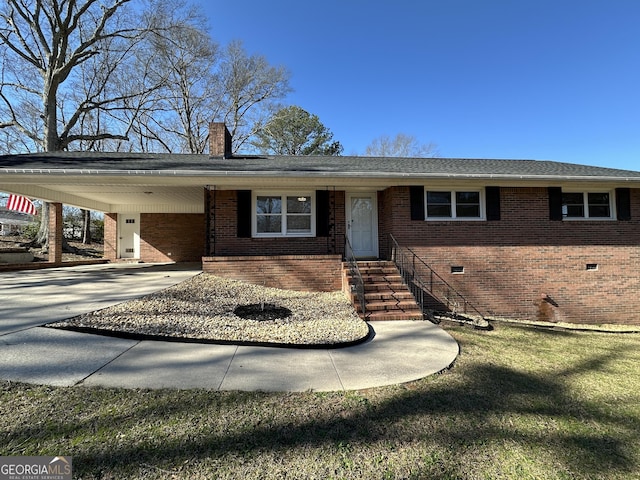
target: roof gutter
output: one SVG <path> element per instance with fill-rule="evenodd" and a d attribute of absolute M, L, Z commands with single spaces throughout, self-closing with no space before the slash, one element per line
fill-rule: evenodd
<path fill-rule="evenodd" d="M 0 174 L 19 175 L 91 176 L 148 176 L 160 177 L 164 176 L 175 177 L 281 177 L 317 177 L 322 178 L 333 177 L 337 178 L 382 179 L 425 179 L 482 180 L 561 181 L 586 181 L 602 183 L 611 182 L 640 183 L 640 177 L 595 176 L 581 175 L 533 175 L 474 173 L 434 173 L 430 172 L 412 173 L 358 171 L 354 172 L 342 172 L 315 170 L 297 170 L 293 171 L 259 170 L 244 171 L 226 170 L 107 170 L 47 169 L 6 169 L 0 169 Z"/>

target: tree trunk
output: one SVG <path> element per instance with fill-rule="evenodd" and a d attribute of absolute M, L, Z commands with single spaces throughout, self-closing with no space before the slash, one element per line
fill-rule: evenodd
<path fill-rule="evenodd" d="M 30 243 L 31 246 L 36 247 L 41 247 L 46 250 L 48 247 L 49 223 L 49 203 L 43 201 L 40 216 L 40 224 L 39 229 L 36 236 Z"/>
<path fill-rule="evenodd" d="M 83 234 L 82 243 L 86 245 L 92 243 L 91 232 L 91 211 L 82 209 L 83 221 Z"/>
<path fill-rule="evenodd" d="M 30 242 L 27 245 L 32 248 L 38 247 L 44 252 L 48 252 L 49 248 L 49 216 L 50 214 L 49 203 L 43 201 L 40 216 L 40 224 L 38 232 L 35 238 Z M 78 253 L 78 248 L 70 246 L 63 234 L 62 243 L 62 251 L 68 253 Z"/>
<path fill-rule="evenodd" d="M 46 77 L 42 95 L 43 107 L 44 133 L 44 150 L 48 152 L 59 151 L 59 146 L 57 128 L 56 89 L 56 85 L 52 80 L 51 76 Z M 36 247 L 41 247 L 43 251 L 48 251 L 49 235 L 49 203 L 43 201 L 41 212 L 40 227 L 35 239 L 29 245 Z"/>

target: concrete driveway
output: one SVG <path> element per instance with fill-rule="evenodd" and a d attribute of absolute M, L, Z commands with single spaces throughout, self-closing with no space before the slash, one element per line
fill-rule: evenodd
<path fill-rule="evenodd" d="M 17 331 L 96 310 L 163 289 L 181 282 L 201 272 L 199 264 L 103 264 L 73 267 L 13 272 L 0 272 L 0 335 Z"/>

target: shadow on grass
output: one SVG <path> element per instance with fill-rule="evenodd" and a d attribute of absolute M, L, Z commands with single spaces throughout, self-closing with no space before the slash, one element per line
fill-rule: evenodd
<path fill-rule="evenodd" d="M 334 456 L 347 445 L 357 461 L 368 461 L 355 453 L 377 443 L 388 445 L 417 445 L 426 452 L 435 450 L 460 453 L 458 460 L 436 465 L 413 465 L 411 478 L 466 478 L 471 452 L 481 457 L 483 449 L 513 443 L 529 451 L 545 450 L 555 463 L 578 478 L 601 478 L 612 472 L 622 476 L 637 470 L 635 446 L 640 440 L 639 420 L 575 397 L 566 381 L 573 376 L 606 369 L 622 351 L 592 356 L 567 368 L 544 374 L 527 373 L 491 363 L 465 366 L 460 374 L 446 374 L 433 382 L 419 382 L 372 400 L 361 394 L 282 394 L 223 392 L 133 392 L 90 389 L 82 398 L 88 405 L 70 404 L 69 408 L 90 410 L 95 405 L 97 412 L 65 421 L 64 412 L 55 412 L 45 421 L 9 434 L 12 445 L 20 445 L 34 438 L 44 443 L 60 438 L 71 439 L 74 466 L 78 475 L 88 477 L 107 471 L 116 478 L 135 474 L 139 465 L 163 465 L 169 468 L 191 462 L 240 457 L 255 458 L 265 452 L 286 456 L 286 452 L 297 449 L 317 449 Z M 93 437 L 94 445 L 83 449 L 81 438 Z M 110 398 L 113 406 L 105 408 L 104 397 Z M 82 389 L 66 390 L 72 395 Z"/>

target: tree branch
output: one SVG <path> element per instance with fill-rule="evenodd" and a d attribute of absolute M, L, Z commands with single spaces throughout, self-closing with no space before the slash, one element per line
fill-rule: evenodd
<path fill-rule="evenodd" d="M 30 47 L 14 17 L 14 9 L 22 16 L 30 27 L 34 22 L 36 27 L 36 34 L 41 37 L 42 33 L 36 21 L 28 18 L 15 0 L 8 0 L 10 5 L 15 5 L 9 15 L 1 15 L 8 24 L 13 28 L 6 33 L 0 29 L 0 38 L 9 48 L 12 51 L 23 59 L 37 68 L 38 70 L 43 71 L 44 66 L 40 60 L 42 56 L 37 56 Z M 9 37 L 12 33 L 17 37 L 18 43 L 17 44 Z M 23 50 L 18 47 L 19 43 Z M 47 54 L 51 53 L 47 49 Z M 43 45 L 46 47 L 46 43 Z"/>

